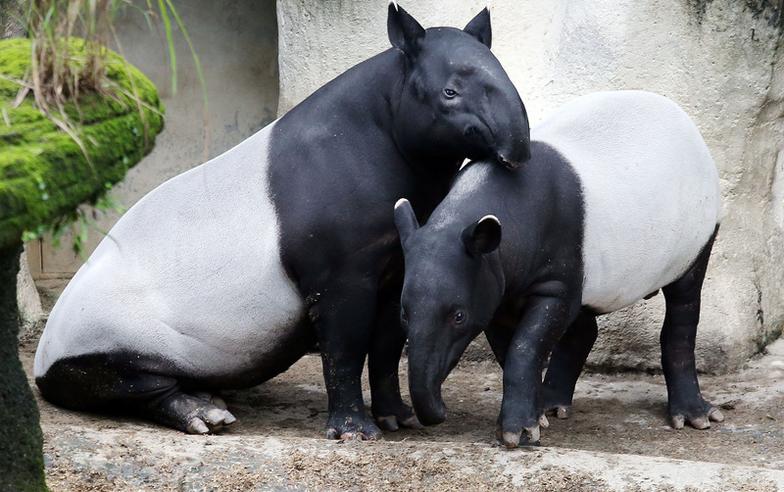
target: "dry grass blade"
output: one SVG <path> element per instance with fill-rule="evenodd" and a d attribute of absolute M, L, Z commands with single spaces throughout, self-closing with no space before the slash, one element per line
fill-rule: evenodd
<path fill-rule="evenodd" d="M 59 127 L 76 141 L 90 159 L 80 138 L 80 122 L 69 114 L 65 107 L 74 108 L 80 115 L 79 104 L 80 94 L 95 93 L 118 100 L 130 98 L 140 115 L 144 116 L 144 102 L 140 100 L 134 87 L 132 93 L 115 93 L 116 88 L 106 75 L 105 57 L 107 41 L 112 40 L 122 55 L 123 51 L 114 27 L 114 19 L 120 9 L 126 7 L 139 8 L 130 0 L 29 0 L 27 14 L 27 29 L 33 43 L 31 70 L 28 80 L 21 83 L 19 98 L 23 99 L 29 91 L 33 92 L 37 107 Z M 154 5 L 152 0 L 147 0 L 148 11 L 144 12 L 146 19 L 157 14 L 163 24 L 170 62 L 172 89 L 176 92 L 177 81 L 176 54 L 173 29 L 174 24 L 178 27 L 190 50 L 202 88 L 205 110 L 207 106 L 206 86 L 200 61 L 196 54 L 186 28 L 172 2 L 168 0 L 160 0 Z M 76 36 L 84 40 L 84 49 L 77 53 L 72 53 L 70 39 Z"/>
<path fill-rule="evenodd" d="M 152 113 L 159 114 L 159 108 L 153 108 L 140 94 L 135 77 L 131 75 L 132 68 L 126 63 L 118 66 L 118 57 L 106 47 L 111 40 L 125 60 L 123 50 L 113 24 L 117 13 L 125 7 L 143 10 L 146 21 L 151 25 L 150 18 L 158 18 L 163 26 L 169 55 L 173 88 L 176 92 L 177 79 L 174 37 L 175 26 L 184 37 L 192 56 L 203 91 L 206 129 L 206 89 L 201 65 L 186 29 L 172 2 L 168 0 L 147 0 L 147 11 L 132 0 L 26 0 L 25 25 L 31 44 L 30 68 L 22 81 L 13 80 L 20 88 L 15 99 L 0 109 L 0 123 L 10 126 L 14 124 L 13 117 L 9 116 L 10 110 L 20 105 L 32 95 L 35 107 L 58 128 L 77 144 L 86 161 L 95 170 L 91 152 L 97 151 L 95 140 L 88 137 L 87 123 L 93 124 L 83 113 L 79 102 L 93 101 L 96 95 L 139 114 L 145 147 L 151 135 L 147 119 Z M 125 72 L 121 78 L 128 83 L 124 86 L 116 82 L 118 71 Z M 75 219 L 79 219 L 83 211 L 79 210 Z"/>

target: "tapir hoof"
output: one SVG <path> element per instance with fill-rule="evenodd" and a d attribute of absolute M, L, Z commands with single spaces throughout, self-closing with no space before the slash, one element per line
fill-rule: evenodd
<path fill-rule="evenodd" d="M 145 416 L 151 419 L 181 430 L 190 434 L 205 434 L 218 431 L 223 428 L 236 422 L 237 418 L 227 410 L 220 408 L 212 402 L 196 396 L 180 392 L 175 392 L 162 400 L 150 404 L 146 407 Z"/>
<path fill-rule="evenodd" d="M 687 422 L 692 427 L 699 430 L 709 429 L 711 426 L 711 422 L 724 422 L 724 415 L 718 408 L 712 407 L 703 415 L 694 415 L 690 416 L 679 413 L 671 416 L 671 426 L 675 429 L 682 429 Z"/>
<path fill-rule="evenodd" d="M 330 415 L 327 426 L 326 435 L 327 439 L 354 440 L 376 440 L 382 438 L 382 433 L 378 426 L 363 412 L 354 412 L 345 415 L 337 414 Z"/>
<path fill-rule="evenodd" d="M 557 405 L 550 408 L 547 408 L 545 414 L 547 415 L 551 415 L 555 416 L 558 420 L 568 419 L 571 414 L 571 405 Z"/>
<path fill-rule="evenodd" d="M 393 432 L 399 430 L 401 427 L 413 429 L 423 429 L 424 427 L 419 421 L 415 414 L 404 419 L 394 415 L 389 416 L 382 416 L 376 417 L 376 421 L 381 428 L 387 431 L 391 431 Z"/>
<path fill-rule="evenodd" d="M 503 431 L 499 426 L 496 431 L 496 438 L 500 444 L 504 446 L 508 449 L 513 449 L 522 445 L 537 446 L 540 444 L 540 425 L 536 425 L 531 427 L 523 428 L 521 432 L 509 431 Z M 546 423 L 546 417 L 543 416 L 544 419 Z M 550 425 L 548 421 L 546 425 Z M 542 422 L 541 417 L 539 422 Z"/>
<path fill-rule="evenodd" d="M 400 402 L 398 405 L 390 406 L 383 408 L 373 408 L 373 414 L 378 425 L 384 430 L 393 432 L 403 428 L 420 429 L 424 428 L 411 407 Z"/>
<path fill-rule="evenodd" d="M 192 392 L 191 394 L 197 398 L 204 400 L 210 403 L 223 410 L 225 410 L 228 408 L 226 403 L 220 396 L 207 392 Z"/>
<path fill-rule="evenodd" d="M 195 416 L 191 418 L 186 426 L 186 432 L 190 434 L 205 434 L 216 431 L 235 422 L 236 418 L 231 413 L 226 410 L 222 410 L 217 407 L 206 412 L 200 416 Z"/>

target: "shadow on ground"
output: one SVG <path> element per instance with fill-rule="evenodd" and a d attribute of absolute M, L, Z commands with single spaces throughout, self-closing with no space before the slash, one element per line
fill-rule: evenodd
<path fill-rule="evenodd" d="M 770 346 L 768 354 L 750 362 L 742 372 L 724 376 L 702 376 L 703 394 L 722 408 L 727 420 L 707 431 L 669 429 L 665 417 L 665 389 L 661 375 L 622 374 L 616 375 L 586 374 L 579 383 L 570 420 L 550 419 L 551 427 L 543 431 L 542 447 L 508 451 L 496 446 L 492 438 L 501 397 L 501 373 L 497 365 L 487 362 L 461 363 L 444 384 L 444 399 L 450 411 L 446 423 L 419 431 L 406 430 L 386 434 L 383 441 L 342 443 L 322 439 L 326 413 L 326 399 L 319 357 L 307 356 L 280 377 L 249 390 L 228 392 L 224 395 L 238 422 L 218 436 L 189 436 L 137 420 L 76 413 L 52 406 L 38 397 L 45 440 L 45 462 L 51 490 L 189 490 L 346 489 L 369 490 L 408 489 L 478 489 L 517 486 L 532 490 L 604 490 L 719 489 L 776 490 L 784 481 L 784 339 Z M 20 348 L 24 367 L 30 375 L 35 344 L 28 342 Z"/>

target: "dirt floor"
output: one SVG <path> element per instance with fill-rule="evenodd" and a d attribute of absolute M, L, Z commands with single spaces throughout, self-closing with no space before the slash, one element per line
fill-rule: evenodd
<path fill-rule="evenodd" d="M 230 392 L 224 395 L 238 422 L 217 436 L 190 436 L 140 421 L 76 413 L 52 406 L 39 398 L 48 481 L 52 491 L 187 490 L 415 490 L 419 489 L 464 490 L 519 488 L 527 490 L 777 490 L 784 487 L 784 339 L 769 346 L 769 353 L 750 362 L 742 372 L 726 376 L 702 376 L 704 395 L 722 408 L 727 420 L 707 431 L 669 429 L 665 419 L 665 389 L 661 375 L 623 374 L 614 375 L 586 374 L 579 383 L 570 420 L 551 419 L 551 428 L 543 430 L 541 447 L 508 451 L 497 446 L 492 438 L 501 396 L 501 370 L 491 362 L 463 362 L 444 383 L 444 398 L 450 412 L 446 423 L 420 431 L 402 430 L 376 442 L 333 442 L 322 438 L 327 406 L 319 357 L 307 356 L 280 377 L 250 390 Z M 30 375 L 35 344 L 31 340 L 21 347 L 23 362 Z"/>

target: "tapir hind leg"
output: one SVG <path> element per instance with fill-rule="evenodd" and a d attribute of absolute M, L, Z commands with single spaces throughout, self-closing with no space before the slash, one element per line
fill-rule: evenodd
<path fill-rule="evenodd" d="M 561 338 L 552 353 L 542 388 L 542 395 L 545 413 L 554 413 L 558 418 L 563 419 L 568 417 L 572 402 L 575 386 L 587 358 L 597 337 L 598 331 L 596 317 L 593 313 L 583 310 Z"/>
<path fill-rule="evenodd" d="M 723 416 L 720 411 L 702 398 L 698 382 L 694 352 L 697 327 L 699 321 L 701 289 L 706 271 L 712 246 L 716 232 L 705 246 L 691 268 L 679 279 L 662 289 L 666 300 L 666 313 L 661 335 L 662 366 L 666 381 L 668 394 L 668 410 L 672 426 L 677 429 L 683 427 L 686 422 L 696 429 L 710 428 L 710 420 L 722 422 Z"/>
<path fill-rule="evenodd" d="M 236 418 L 216 401 L 205 398 L 203 394 L 197 393 L 190 394 L 185 392 L 176 378 L 154 373 L 135 365 L 136 360 L 142 366 L 149 366 L 151 361 L 142 361 L 133 355 L 96 354 L 62 359 L 55 362 L 36 382 L 42 394 L 48 401 L 70 409 L 130 414 L 189 433 L 204 434 L 235 422 Z"/>

